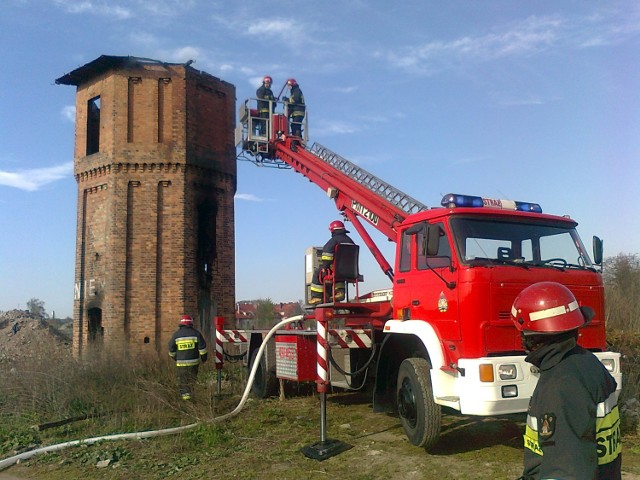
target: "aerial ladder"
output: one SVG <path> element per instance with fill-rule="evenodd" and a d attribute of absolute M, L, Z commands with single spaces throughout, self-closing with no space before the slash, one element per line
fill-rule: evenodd
<path fill-rule="evenodd" d="M 266 123 L 266 128 L 255 129 L 257 122 L 264 121 L 256 116 L 256 110 L 250 106 L 258 99 L 248 99 L 240 109 L 240 124 L 236 136 L 237 143 L 242 148 L 238 158 L 250 161 L 260 166 L 292 169 L 301 174 L 326 192 L 329 197 L 334 200 L 336 207 L 352 224 L 385 274 L 393 281 L 393 269 L 362 224 L 361 218 L 377 229 L 391 241 L 396 242 L 396 227 L 409 215 L 428 210 L 427 206 L 329 149 L 316 142 L 308 146 L 307 130 L 305 122 L 303 138 L 289 135 L 286 115 L 274 113 Z"/>

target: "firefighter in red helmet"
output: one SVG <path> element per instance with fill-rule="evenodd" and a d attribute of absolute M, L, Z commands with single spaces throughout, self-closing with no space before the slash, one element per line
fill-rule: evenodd
<path fill-rule="evenodd" d="M 284 99 L 287 103 L 287 115 L 290 123 L 291 135 L 301 137 L 302 135 L 302 126 L 306 109 L 304 97 L 299 85 L 295 79 L 291 78 L 287 80 L 287 86 L 289 87 L 290 91 L 289 97 Z"/>
<path fill-rule="evenodd" d="M 330 222 L 329 229 L 331 233 L 331 237 L 323 247 L 321 257 L 320 265 L 314 270 L 312 282 L 310 286 L 310 294 L 309 305 L 315 305 L 323 301 L 324 293 L 324 283 L 323 279 L 325 270 L 332 267 L 336 246 L 341 243 L 353 244 L 355 243 L 347 234 L 348 232 L 343 222 L 338 220 Z M 334 301 L 342 301 L 345 297 L 345 283 L 336 283 L 336 289 L 333 296 Z"/>
<path fill-rule="evenodd" d="M 256 91 L 258 116 L 260 119 L 257 123 L 257 135 L 267 135 L 268 133 L 267 125 L 272 113 L 275 109 L 275 99 L 272 89 L 271 91 L 272 79 L 269 75 L 263 77 L 262 84 Z"/>
<path fill-rule="evenodd" d="M 520 332 L 523 346 L 527 354 L 526 360 L 540 370 L 540 377 L 530 401 L 524 438 L 524 470 L 522 478 L 526 480 L 549 479 L 621 479 L 621 465 L 620 421 L 617 404 L 616 381 L 593 353 L 577 345 L 578 329 L 588 324 L 596 313 L 589 307 L 580 306 L 571 291 L 563 285 L 555 282 L 540 282 L 527 287 L 516 297 L 511 310 L 512 321 Z"/>
<path fill-rule="evenodd" d="M 168 346 L 169 350 L 169 355 L 175 362 L 179 386 L 180 395 L 183 400 L 191 400 L 193 393 L 193 387 L 196 381 L 200 362 L 206 362 L 208 354 L 206 341 L 202 335 L 193 325 L 193 319 L 187 315 L 181 317 L 179 329 L 173 334 Z"/>

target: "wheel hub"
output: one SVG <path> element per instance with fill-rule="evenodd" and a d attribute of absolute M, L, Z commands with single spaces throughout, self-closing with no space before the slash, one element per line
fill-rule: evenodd
<path fill-rule="evenodd" d="M 398 392 L 398 409 L 401 416 L 403 418 L 408 422 L 411 427 L 415 427 L 417 420 L 417 416 L 415 395 L 413 391 L 412 385 L 409 379 L 405 378 L 402 383 L 401 387 Z"/>

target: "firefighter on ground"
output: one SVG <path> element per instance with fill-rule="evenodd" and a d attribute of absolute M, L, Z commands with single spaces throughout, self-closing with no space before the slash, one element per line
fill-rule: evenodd
<path fill-rule="evenodd" d="M 289 97 L 284 99 L 287 103 L 287 115 L 289 120 L 291 135 L 295 136 L 302 137 L 302 126 L 306 110 L 304 98 L 299 85 L 295 79 L 291 78 L 287 80 L 287 85 L 290 89 L 290 93 Z"/>
<path fill-rule="evenodd" d="M 527 354 L 526 361 L 537 367 L 541 374 L 530 401 L 524 438 L 524 470 L 522 480 L 550 479 L 621 479 L 621 452 L 620 421 L 617 403 L 616 381 L 593 353 L 577 345 L 578 329 L 588 324 L 595 314 L 592 308 L 584 306 L 580 307 L 573 294 L 567 287 L 555 282 L 540 282 L 527 287 L 516 297 L 511 310 L 512 321 L 520 332 L 523 346 Z"/>
<path fill-rule="evenodd" d="M 310 295 L 309 304 L 314 305 L 322 302 L 324 297 L 324 277 L 328 269 L 332 268 L 336 246 L 341 243 L 354 244 L 355 242 L 346 234 L 348 233 L 343 222 L 337 220 L 330 223 L 329 230 L 331 233 L 331 237 L 323 247 L 322 250 L 320 265 L 315 269 L 310 287 Z M 335 292 L 333 292 L 333 297 L 334 301 L 342 301 L 345 297 L 345 289 L 346 287 L 344 282 L 340 282 L 335 284 Z"/>
<path fill-rule="evenodd" d="M 201 333 L 193 327 L 193 320 L 190 316 L 186 315 L 181 317 L 179 329 L 173 334 L 168 346 L 169 355 L 175 362 L 179 386 L 180 395 L 183 400 L 191 400 L 193 393 L 193 387 L 196 381 L 200 362 L 204 363 L 207 359 L 207 345 L 205 340 Z"/>
<path fill-rule="evenodd" d="M 267 126 L 270 117 L 274 110 L 275 102 L 274 104 L 275 98 L 271 89 L 272 79 L 269 75 L 263 77 L 262 85 L 256 90 L 258 116 L 260 119 L 257 123 L 257 131 L 258 135 L 267 135 L 268 131 Z"/>

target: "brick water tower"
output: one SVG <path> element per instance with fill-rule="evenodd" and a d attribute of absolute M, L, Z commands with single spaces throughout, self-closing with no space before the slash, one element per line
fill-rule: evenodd
<path fill-rule="evenodd" d="M 234 136 L 235 112 L 235 86 L 185 64 L 166 63 L 142 58 L 104 55 L 57 79 L 55 83 L 77 86 L 74 171 L 78 187 L 73 346 L 75 356 L 105 352 L 128 356 L 149 353 L 165 353 L 167 343 L 182 314 L 190 314 L 208 339 L 212 339 L 214 316 L 221 315 L 230 321 L 233 317 L 235 300 L 234 209 L 236 178 Z"/>

